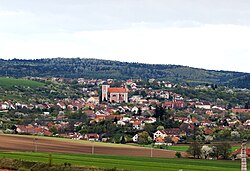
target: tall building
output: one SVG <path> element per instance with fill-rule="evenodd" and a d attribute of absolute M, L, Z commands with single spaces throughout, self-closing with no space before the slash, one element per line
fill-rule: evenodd
<path fill-rule="evenodd" d="M 112 88 L 108 85 L 102 85 L 102 101 L 108 101 L 118 103 L 124 102 L 127 103 L 128 101 L 128 89 L 126 88 L 116 87 L 112 87 Z"/>

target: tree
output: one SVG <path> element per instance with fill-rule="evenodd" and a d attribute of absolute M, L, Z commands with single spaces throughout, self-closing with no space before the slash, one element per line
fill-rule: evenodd
<path fill-rule="evenodd" d="M 214 150 L 210 147 L 206 145 L 205 145 L 203 146 L 202 146 L 201 150 L 202 158 L 203 156 L 206 160 L 209 156 L 213 151 Z"/>
<path fill-rule="evenodd" d="M 139 115 L 143 114 L 142 113 L 142 111 L 140 107 L 139 106 L 137 113 Z"/>
<path fill-rule="evenodd" d="M 231 138 L 234 140 L 238 140 L 240 137 L 240 133 L 237 131 L 232 131 L 231 134 Z"/>
<path fill-rule="evenodd" d="M 161 125 L 156 128 L 158 130 L 164 130 L 165 129 L 164 126 Z"/>
<path fill-rule="evenodd" d="M 154 126 L 152 124 L 146 123 L 144 127 L 144 130 L 150 134 L 148 135 L 154 135 L 152 134 L 156 131 Z M 164 128 L 163 127 L 163 129 L 164 129 Z"/>
<path fill-rule="evenodd" d="M 212 140 L 213 142 L 213 137 L 209 135 L 208 135 L 204 137 L 205 139 L 205 143 L 211 143 Z"/>
<path fill-rule="evenodd" d="M 126 143 L 126 139 L 124 135 L 122 135 L 120 139 L 120 143 L 123 144 L 125 144 Z"/>
<path fill-rule="evenodd" d="M 228 111 L 229 110 L 232 109 L 232 104 L 230 102 L 227 106 Z"/>
<path fill-rule="evenodd" d="M 151 144 L 152 143 L 152 139 L 149 135 L 148 132 L 144 131 L 138 134 L 139 137 L 138 138 L 138 143 L 141 144 Z"/>
<path fill-rule="evenodd" d="M 50 128 L 49 131 L 53 133 L 53 134 L 57 134 L 58 132 L 57 128 L 54 126 Z"/>
<path fill-rule="evenodd" d="M 225 142 L 224 142 L 220 144 L 220 148 L 219 148 L 221 156 L 225 159 L 228 159 L 232 151 L 231 145 L 229 143 Z"/>
<path fill-rule="evenodd" d="M 248 103 L 245 103 L 245 109 L 249 109 L 250 107 L 250 102 L 246 102 Z"/>
<path fill-rule="evenodd" d="M 196 142 L 191 143 L 187 151 L 188 152 L 195 158 L 200 158 L 201 154 L 201 144 L 200 143 L 195 141 Z"/>
<path fill-rule="evenodd" d="M 221 142 L 223 143 L 218 143 L 213 145 L 212 150 L 213 148 L 212 156 L 217 158 L 217 160 L 220 156 L 224 159 L 228 159 L 228 158 L 230 155 L 232 151 L 231 146 L 230 144 L 226 142 Z"/>
<path fill-rule="evenodd" d="M 156 105 L 155 114 L 154 115 L 157 119 L 158 117 L 159 122 L 160 121 L 162 120 L 164 115 L 165 115 L 166 112 L 164 108 L 161 106 Z"/>
<path fill-rule="evenodd" d="M 218 148 L 215 144 L 213 147 L 212 145 L 212 151 L 210 155 L 212 156 L 210 157 L 216 157 L 218 159 L 220 155 L 220 153 Z"/>

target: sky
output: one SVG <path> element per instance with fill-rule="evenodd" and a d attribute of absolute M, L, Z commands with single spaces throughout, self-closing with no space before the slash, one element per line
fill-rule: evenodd
<path fill-rule="evenodd" d="M 206 69 L 250 72 L 250 0 L 0 0 L 0 58 L 5 59 L 11 59 L 15 58 L 24 59 L 30 59 L 64 57 L 70 58 L 74 57 L 106 59 L 130 62 L 137 62 L 153 64 L 174 64 Z"/>

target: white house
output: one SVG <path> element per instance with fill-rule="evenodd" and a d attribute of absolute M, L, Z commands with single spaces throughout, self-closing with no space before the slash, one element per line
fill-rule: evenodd
<path fill-rule="evenodd" d="M 207 110 L 211 109 L 211 104 L 208 102 L 199 102 L 195 104 L 195 107 L 198 108 L 203 109 L 207 109 Z"/>
<path fill-rule="evenodd" d="M 138 113 L 139 108 L 136 106 L 135 106 L 131 109 L 131 113 L 132 112 L 136 114 Z"/>
<path fill-rule="evenodd" d="M 138 138 L 139 138 L 138 134 L 134 135 L 132 138 L 133 142 L 138 142 Z"/>

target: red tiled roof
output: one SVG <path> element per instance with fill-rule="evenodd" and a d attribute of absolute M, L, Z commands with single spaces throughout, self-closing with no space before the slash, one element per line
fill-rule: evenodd
<path fill-rule="evenodd" d="M 237 113 L 237 112 L 240 113 L 246 113 L 250 111 L 250 109 L 232 109 L 232 112 Z"/>
<path fill-rule="evenodd" d="M 108 88 L 108 92 L 111 93 L 126 93 L 129 91 L 125 88 Z"/>
<path fill-rule="evenodd" d="M 241 154 L 241 148 L 236 150 L 232 153 L 235 154 Z M 246 148 L 246 155 L 250 156 L 250 148 Z"/>

